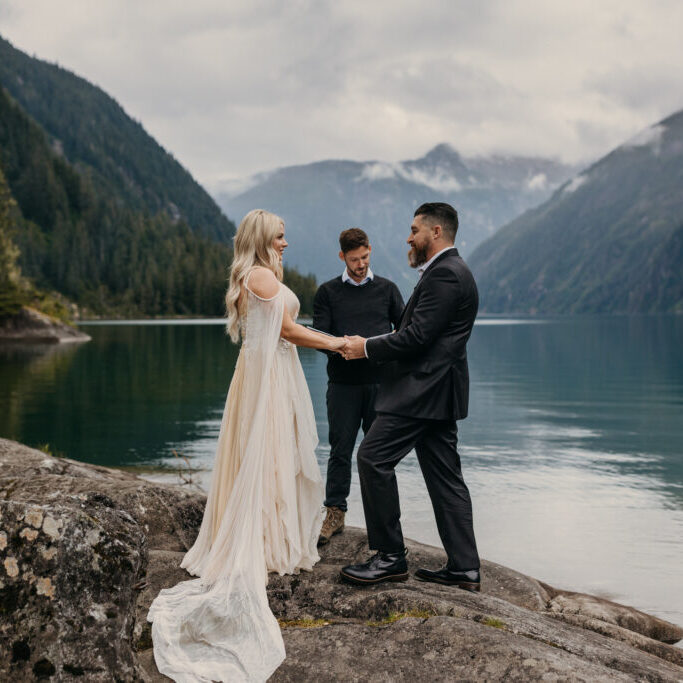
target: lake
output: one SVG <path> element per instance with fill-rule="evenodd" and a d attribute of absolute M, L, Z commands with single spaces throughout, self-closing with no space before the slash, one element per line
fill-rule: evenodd
<path fill-rule="evenodd" d="M 599 594 L 683 625 L 683 317 L 592 317 L 537 320 L 482 319 L 475 327 L 469 346 L 471 381 L 470 417 L 459 424 L 463 469 L 472 494 L 477 537 L 481 555 L 562 588 Z M 132 467 L 153 478 L 175 480 L 187 461 L 195 471 L 194 482 L 205 485 L 212 464 L 219 423 L 238 351 L 228 340 L 219 321 L 144 321 L 140 322 L 87 324 L 93 342 L 77 346 L 0 349 L 0 435 L 35 446 L 47 444 L 50 452 L 101 465 Z M 405 536 L 440 545 L 429 501 L 415 456 L 411 453 L 398 468 Z M 299 354 L 312 393 L 320 438 L 318 458 L 324 472 L 329 451 L 325 405 L 325 356 L 303 348 Z M 354 472 L 348 523 L 364 526 L 357 476 Z"/>

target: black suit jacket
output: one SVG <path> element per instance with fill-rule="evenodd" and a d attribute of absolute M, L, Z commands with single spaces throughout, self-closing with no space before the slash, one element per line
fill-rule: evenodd
<path fill-rule="evenodd" d="M 386 363 L 375 406 L 376 411 L 429 419 L 461 419 L 467 416 L 469 395 L 469 378 L 466 349 L 478 309 L 478 294 L 473 275 L 455 248 L 440 255 L 423 274 L 404 310 L 397 332 L 381 337 L 368 339 L 366 344 L 367 354 L 371 360 Z"/>

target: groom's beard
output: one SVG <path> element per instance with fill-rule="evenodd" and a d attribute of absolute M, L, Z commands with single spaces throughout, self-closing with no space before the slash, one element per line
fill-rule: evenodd
<path fill-rule="evenodd" d="M 427 255 L 427 244 L 421 247 L 414 244 L 410 250 L 409 249 L 408 255 L 409 263 L 412 268 L 417 268 L 422 265 L 428 260 Z"/>

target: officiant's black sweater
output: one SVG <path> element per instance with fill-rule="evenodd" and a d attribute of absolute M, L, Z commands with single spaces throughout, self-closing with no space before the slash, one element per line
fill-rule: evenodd
<path fill-rule="evenodd" d="M 375 275 L 373 279 L 361 286 L 357 286 L 343 282 L 341 276 L 335 278 L 320 285 L 314 300 L 314 310 L 313 327 L 337 336 L 352 335 L 367 337 L 388 333 L 397 326 L 404 304 L 397 286 L 389 280 Z M 366 359 L 346 361 L 339 353 L 328 353 L 327 373 L 330 382 L 345 384 L 379 383 L 380 375 L 378 366 Z"/>

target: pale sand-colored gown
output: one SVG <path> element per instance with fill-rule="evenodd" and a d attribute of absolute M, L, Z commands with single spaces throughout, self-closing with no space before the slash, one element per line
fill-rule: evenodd
<path fill-rule="evenodd" d="M 200 579 L 186 581 L 160 592 L 150 609 L 155 660 L 160 671 L 179 682 L 238 681 L 265 681 L 286 657 L 278 622 L 269 609 L 266 590 L 268 572 L 289 573 L 311 569 L 319 558 L 316 547 L 322 520 L 323 485 L 314 450 L 317 444 L 317 434 L 310 396 L 295 346 L 280 338 L 284 306 L 295 319 L 300 305 L 294 293 L 282 284 L 277 295 L 265 300 L 247 290 L 247 312 L 241 323 L 243 342 L 228 393 L 219 436 L 215 465 L 202 525 L 196 542 L 183 559 L 182 566 Z"/>

